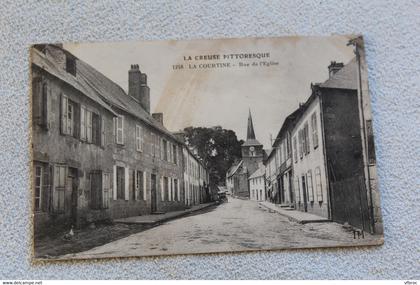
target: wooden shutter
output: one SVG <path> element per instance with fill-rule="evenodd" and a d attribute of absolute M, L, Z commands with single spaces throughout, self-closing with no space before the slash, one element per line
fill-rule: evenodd
<path fill-rule="evenodd" d="M 138 178 L 138 171 L 134 170 L 133 171 L 133 190 L 134 196 L 133 194 L 134 200 L 138 200 L 139 197 L 138 196 L 139 187 Z"/>
<path fill-rule="evenodd" d="M 317 198 L 318 202 L 322 202 L 323 200 L 322 186 L 321 181 L 321 172 L 319 167 L 318 166 L 315 170 L 315 180 L 316 188 Z"/>
<path fill-rule="evenodd" d="M 82 140 L 86 140 L 86 107 L 83 105 L 81 105 L 80 120 L 80 139 Z"/>
<path fill-rule="evenodd" d="M 50 91 L 49 84 L 48 86 L 47 82 L 44 82 L 42 92 L 42 121 L 41 123 L 44 128 L 44 129 L 48 130 L 49 128 L 49 119 L 48 114 Z"/>
<path fill-rule="evenodd" d="M 161 186 L 161 201 L 164 201 L 164 181 L 163 177 L 160 177 L 161 183 L 160 182 Z"/>
<path fill-rule="evenodd" d="M 74 103 L 73 104 L 74 108 L 73 109 L 73 136 L 76 138 L 80 138 L 80 104 Z"/>
<path fill-rule="evenodd" d="M 300 179 L 296 178 L 294 180 L 294 190 L 297 201 L 297 202 L 301 202 L 300 187 L 299 180 Z"/>
<path fill-rule="evenodd" d="M 101 118 L 101 139 L 100 144 L 103 148 L 105 145 L 105 119 L 102 115 Z"/>
<path fill-rule="evenodd" d="M 60 112 L 60 121 L 61 133 L 63 134 L 67 134 L 67 107 L 68 101 L 67 97 L 63 94 L 61 94 L 60 99 L 60 107 L 61 105 Z"/>
<path fill-rule="evenodd" d="M 147 194 L 146 196 L 147 186 L 146 188 L 147 182 L 147 174 L 144 170 L 143 175 L 143 200 L 147 200 Z M 151 174 L 150 176 L 150 186 L 151 184 Z M 151 190 L 151 187 L 150 188 Z"/>
<path fill-rule="evenodd" d="M 45 212 L 48 212 L 49 208 L 50 195 L 51 183 L 51 169 L 49 165 L 44 165 L 43 168 L 43 175 L 42 180 L 43 185 L 41 193 L 41 210 Z"/>
<path fill-rule="evenodd" d="M 318 147 L 318 136 L 317 121 L 317 117 L 315 112 L 312 116 L 312 135 L 313 145 L 314 149 Z"/>
<path fill-rule="evenodd" d="M 171 201 L 173 200 L 173 194 L 172 196 L 173 192 L 172 194 L 173 190 L 173 180 L 170 176 L 168 179 L 168 200 Z"/>
<path fill-rule="evenodd" d="M 32 113 L 33 119 L 36 124 L 39 124 L 40 122 L 42 110 L 41 100 L 42 90 L 42 81 L 41 77 L 34 77 L 32 81 Z"/>
<path fill-rule="evenodd" d="M 129 168 L 127 167 L 125 167 L 124 176 L 124 198 L 125 200 L 129 200 Z"/>
<path fill-rule="evenodd" d="M 117 200 L 117 167 L 115 164 L 113 167 L 113 200 Z"/>
<path fill-rule="evenodd" d="M 313 184 L 312 177 L 312 172 L 310 169 L 307 173 L 307 183 L 308 195 L 309 201 L 313 202 L 314 200 Z"/>

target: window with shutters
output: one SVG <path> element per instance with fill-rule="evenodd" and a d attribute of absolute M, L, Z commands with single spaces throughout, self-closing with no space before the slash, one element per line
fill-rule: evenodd
<path fill-rule="evenodd" d="M 142 152 L 143 152 L 143 144 L 144 140 L 143 129 L 140 125 L 136 125 L 136 134 L 135 132 L 136 140 L 136 150 Z"/>
<path fill-rule="evenodd" d="M 67 177 L 67 167 L 63 165 L 56 165 L 54 168 L 54 183 L 53 202 L 53 206 L 54 212 L 59 213 L 63 213 L 65 209 L 65 189 Z"/>
<path fill-rule="evenodd" d="M 99 146 L 101 145 L 101 120 L 99 115 L 91 112 L 91 142 Z"/>
<path fill-rule="evenodd" d="M 125 171 L 124 167 L 121 167 L 117 166 L 116 169 L 116 180 L 117 186 L 116 184 L 117 195 L 117 199 L 124 199 L 125 197 Z"/>
<path fill-rule="evenodd" d="M 163 139 L 162 141 L 163 146 L 162 150 L 163 158 L 161 158 L 165 161 L 168 161 L 168 143 L 167 141 Z"/>
<path fill-rule="evenodd" d="M 118 115 L 118 116 L 114 118 L 114 123 L 115 143 L 123 145 L 124 143 L 124 116 L 120 115 Z"/>
<path fill-rule="evenodd" d="M 48 120 L 48 106 L 49 88 L 47 82 L 43 82 L 41 78 L 39 77 L 33 79 L 33 87 L 32 91 L 33 95 L 33 113 L 34 121 L 41 127 L 47 131 L 49 127 Z"/>
<path fill-rule="evenodd" d="M 317 119 L 316 112 L 312 114 L 311 119 L 312 138 L 313 143 L 313 147 L 315 150 L 318 146 L 318 136 Z"/>
<path fill-rule="evenodd" d="M 315 201 L 314 200 L 313 184 L 312 175 L 312 170 L 308 170 L 307 175 L 307 183 L 308 199 L 311 202 Z"/>
<path fill-rule="evenodd" d="M 69 100 L 67 96 L 63 94 L 61 98 L 61 130 L 62 134 L 73 136 L 75 134 L 74 131 L 74 122 L 75 106 L 76 104 L 70 100 Z"/>
<path fill-rule="evenodd" d="M 323 200 L 322 186 L 321 181 L 321 174 L 320 167 L 317 167 L 315 170 L 315 185 L 316 189 L 317 199 L 318 202 L 322 202 Z"/>
<path fill-rule="evenodd" d="M 41 200 L 43 185 L 43 171 L 42 166 L 35 166 L 34 177 L 34 200 L 35 206 L 34 204 L 35 210 L 36 211 L 40 211 L 41 209 Z"/>
<path fill-rule="evenodd" d="M 135 183 L 137 194 L 137 200 L 144 200 L 144 190 L 145 192 L 144 185 L 144 173 L 141 171 L 136 171 Z"/>

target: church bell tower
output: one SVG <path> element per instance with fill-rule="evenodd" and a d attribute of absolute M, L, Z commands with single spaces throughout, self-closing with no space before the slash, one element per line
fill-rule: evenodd
<path fill-rule="evenodd" d="M 242 151 L 242 155 L 243 165 L 247 170 L 250 175 L 258 169 L 259 165 L 263 160 L 263 146 L 256 138 L 252 119 L 251 110 L 249 110 L 249 113 L 247 127 L 247 136 L 246 140 L 242 146 L 241 145 Z"/>

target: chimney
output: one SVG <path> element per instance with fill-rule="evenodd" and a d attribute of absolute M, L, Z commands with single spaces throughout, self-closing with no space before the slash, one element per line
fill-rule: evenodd
<path fill-rule="evenodd" d="M 181 131 L 177 132 L 173 133 L 173 135 L 181 142 L 183 143 L 187 142 L 185 140 L 185 133 Z"/>
<path fill-rule="evenodd" d="M 128 87 L 128 94 L 134 98 L 139 102 L 141 106 L 146 112 L 150 113 L 150 90 L 147 84 L 147 75 L 143 73 L 139 70 L 139 64 L 131 65 L 131 69 L 129 70 Z"/>
<path fill-rule="evenodd" d="M 338 71 L 345 66 L 344 65 L 342 62 L 331 61 L 330 65 L 328 66 L 329 74 L 329 78 L 330 78 Z"/>
<path fill-rule="evenodd" d="M 163 125 L 163 113 L 154 113 L 153 112 L 152 117 L 162 125 Z"/>

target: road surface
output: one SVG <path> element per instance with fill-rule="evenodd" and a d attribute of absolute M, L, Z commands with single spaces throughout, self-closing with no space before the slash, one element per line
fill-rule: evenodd
<path fill-rule="evenodd" d="M 208 211 L 174 220 L 153 228 L 95 248 L 84 252 L 62 256 L 61 258 L 93 258 L 139 256 L 149 256 L 175 254 L 196 253 L 224 252 L 274 249 L 343 246 L 359 244 L 374 244 L 375 237 L 367 234 L 365 239 L 353 239 L 353 234 L 343 229 L 341 225 L 334 223 L 316 223 L 303 225 L 289 221 L 286 217 L 268 211 L 264 208 L 259 206 L 258 202 L 253 201 L 229 198 L 229 202 L 220 205 Z"/>

